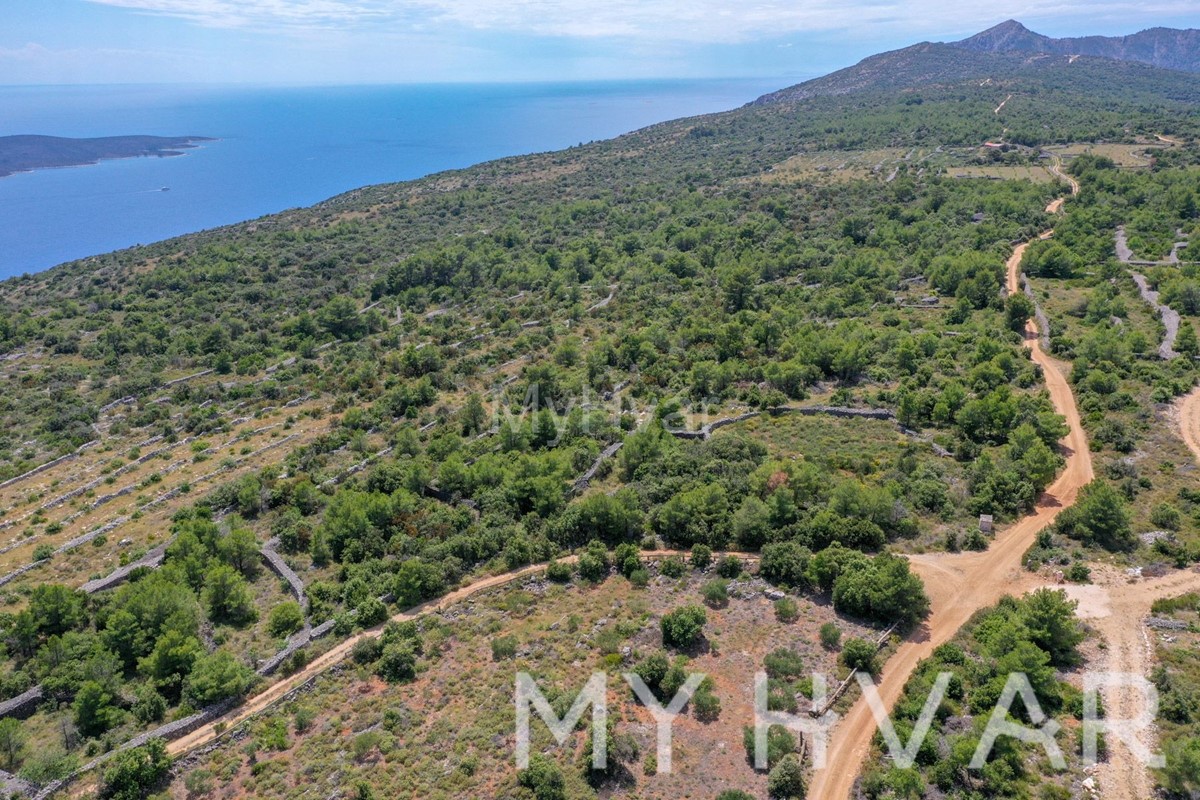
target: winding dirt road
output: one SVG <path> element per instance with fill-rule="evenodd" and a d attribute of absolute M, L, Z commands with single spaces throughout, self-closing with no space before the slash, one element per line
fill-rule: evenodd
<path fill-rule="evenodd" d="M 1065 469 L 1041 497 L 1033 512 L 998 534 L 987 552 L 975 553 L 918 555 L 910 558 L 914 571 L 922 578 L 931 601 L 931 612 L 926 623 L 909 636 L 885 665 L 877 687 L 886 709 L 893 709 L 907 681 L 921 660 L 928 658 L 936 647 L 950 640 L 976 611 L 995 604 L 1003 595 L 1018 594 L 1045 585 L 1045 579 L 1024 570 L 1021 562 L 1024 554 L 1033 544 L 1038 532 L 1050 525 L 1061 511 L 1074 503 L 1080 489 L 1093 479 L 1091 456 L 1076 404 L 1067 379 L 1068 366 L 1049 357 L 1040 347 L 1036 325 L 1031 319 L 1025 327 L 1025 346 L 1031 350 L 1031 359 L 1041 367 L 1054 409 L 1065 417 L 1070 431 L 1060 444 L 1066 459 Z M 868 755 L 877 724 L 868 706 L 858 701 L 835 728 L 828 747 L 826 768 L 815 772 L 808 796 L 822 800 L 843 800 L 849 797 Z M 1019 266 L 1028 243 L 1017 246 L 1007 262 L 1007 285 L 1010 293 L 1019 292 Z"/>
<path fill-rule="evenodd" d="M 1052 174 L 1068 183 L 1070 187 L 1072 196 L 1078 195 L 1080 189 L 1080 185 L 1077 180 L 1062 171 L 1062 161 L 1060 157 L 1055 154 L 1052 165 L 1048 169 Z M 1046 213 L 1058 213 L 1061 211 L 1066 198 L 1060 197 L 1051 202 L 1045 209 Z"/>

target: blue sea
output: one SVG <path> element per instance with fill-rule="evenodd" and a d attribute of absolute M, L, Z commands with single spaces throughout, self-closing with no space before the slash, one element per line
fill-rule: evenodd
<path fill-rule="evenodd" d="M 58 263 L 311 204 L 359 186 L 404 180 L 505 156 L 552 150 L 613 136 L 665 120 L 734 108 L 797 80 L 787 79 L 309 88 L 256 88 L 149 86 L 0 87 L 0 135 L 33 134 L 79 137 L 123 135 L 206 136 L 216 139 L 180 157 L 113 160 L 91 166 L 42 170 L 0 178 L 0 278 L 41 270 Z"/>

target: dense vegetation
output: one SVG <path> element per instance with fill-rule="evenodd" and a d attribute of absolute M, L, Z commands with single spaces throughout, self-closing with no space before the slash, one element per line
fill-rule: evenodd
<path fill-rule="evenodd" d="M 940 672 L 952 674 L 943 700 L 937 707 L 933 727 L 917 751 L 915 764 L 908 768 L 886 765 L 882 742 L 878 736 L 875 763 L 861 777 L 861 792 L 868 798 L 918 798 L 935 789 L 944 797 L 1030 797 L 1070 798 L 1070 772 L 1057 772 L 1050 767 L 1044 750 L 1009 737 L 1000 737 L 984 767 L 978 770 L 968 767 L 1010 674 L 1023 672 L 1028 678 L 1042 712 L 1052 719 L 1083 718 L 1082 693 L 1066 680 L 1063 670 L 1079 663 L 1078 647 L 1085 635 L 1074 615 L 1074 606 L 1061 591 L 1041 590 L 1021 600 L 1006 598 L 997 606 L 977 614 L 953 641 L 937 648 L 933 657 L 920 664 L 892 715 L 901 742 L 907 744 Z M 1081 747 L 1076 729 L 1058 743 L 1071 764 L 1079 765 Z M 1012 714 L 1018 724 L 1029 725 L 1029 710 L 1017 699 Z"/>
<path fill-rule="evenodd" d="M 1053 238 L 1030 245 L 1021 268 L 1032 277 L 1036 295 L 1049 315 L 1052 353 L 1073 363 L 1071 379 L 1100 475 L 1084 503 L 1065 514 L 1056 527 L 1067 537 L 1111 551 L 1129 552 L 1140 544 L 1135 535 L 1158 530 L 1154 558 L 1183 566 L 1200 558 L 1195 498 L 1185 474 L 1192 457 L 1163 434 L 1161 408 L 1196 383 L 1196 317 L 1200 307 L 1187 299 L 1200 292 L 1193 266 L 1131 266 L 1118 261 L 1114 235 L 1118 226 L 1124 226 L 1136 259 L 1159 260 L 1169 253 L 1180 232 L 1197 230 L 1197 191 L 1194 149 L 1173 147 L 1155 150 L 1152 168 L 1120 169 L 1109 157 L 1081 154 L 1068 167 L 1081 183 L 1081 193 L 1067 203 L 1065 216 L 1055 224 Z M 1179 357 L 1161 359 L 1158 346 L 1165 332 L 1156 312 L 1139 296 L 1132 277 L 1135 270 L 1145 270 L 1150 286 L 1158 289 L 1161 301 L 1183 315 L 1173 346 Z M 1034 558 L 1054 558 L 1062 548 L 1050 547 Z"/>
<path fill-rule="evenodd" d="M 1200 696 L 1196 688 L 1200 673 L 1200 666 L 1197 662 L 1197 648 L 1200 643 L 1200 595 L 1192 594 L 1156 601 L 1152 612 L 1161 619 L 1171 619 L 1185 627 L 1185 631 L 1158 638 L 1158 653 L 1160 664 L 1150 677 L 1160 693 L 1158 724 L 1161 730 L 1162 750 L 1167 766 L 1157 773 L 1158 785 L 1172 798 L 1188 797 L 1200 790 Z"/>

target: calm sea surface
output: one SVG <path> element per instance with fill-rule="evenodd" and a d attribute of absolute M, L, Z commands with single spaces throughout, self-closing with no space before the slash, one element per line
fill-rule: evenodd
<path fill-rule="evenodd" d="M 78 137 L 143 134 L 170 136 L 197 135 L 217 138 L 182 157 L 125 159 L 84 167 L 44 170 L 0 178 L 0 278 L 41 270 L 62 262 L 310 204 L 359 186 L 410 179 L 503 156 L 551 150 L 617 135 L 659 121 L 736 107 L 796 79 L 312 88 L 142 87 L 0 87 L 0 135 L 37 134 Z"/>

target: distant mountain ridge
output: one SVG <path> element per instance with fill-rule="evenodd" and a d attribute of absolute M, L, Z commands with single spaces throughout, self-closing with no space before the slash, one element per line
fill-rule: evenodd
<path fill-rule="evenodd" d="M 754 101 L 753 106 L 800 102 L 816 98 L 875 93 L 912 94 L 935 88 L 962 87 L 974 93 L 974 87 L 990 86 L 997 90 L 1024 91 L 1035 85 L 1045 87 L 1049 85 L 1100 94 L 1124 91 L 1169 95 L 1181 100 L 1194 101 L 1200 94 L 1200 77 L 1197 73 L 1165 69 L 1138 62 L 1071 54 L 1051 54 L 1016 50 L 994 52 L 965 49 L 952 44 L 924 42 L 904 48 L 871 56 L 852 66 L 763 96 Z"/>
<path fill-rule="evenodd" d="M 957 43 L 924 42 L 871 56 L 850 67 L 759 97 L 753 105 L 766 105 L 871 92 L 912 93 L 932 88 L 975 85 L 1023 91 L 1036 84 L 1106 95 L 1116 90 L 1171 96 L 1189 102 L 1195 101 L 1200 84 L 1200 30 L 1155 28 L 1125 37 L 1088 37 L 1054 40 L 1031 31 L 1012 19 Z"/>
<path fill-rule="evenodd" d="M 999 53 L 1019 52 L 1090 56 L 1143 63 L 1162 68 L 1200 73 L 1200 30 L 1154 27 L 1131 35 L 1114 37 L 1094 36 L 1059 38 L 1048 37 L 1030 30 L 1016 20 L 1009 20 L 963 40 L 950 43 L 954 47 L 978 52 Z"/>

